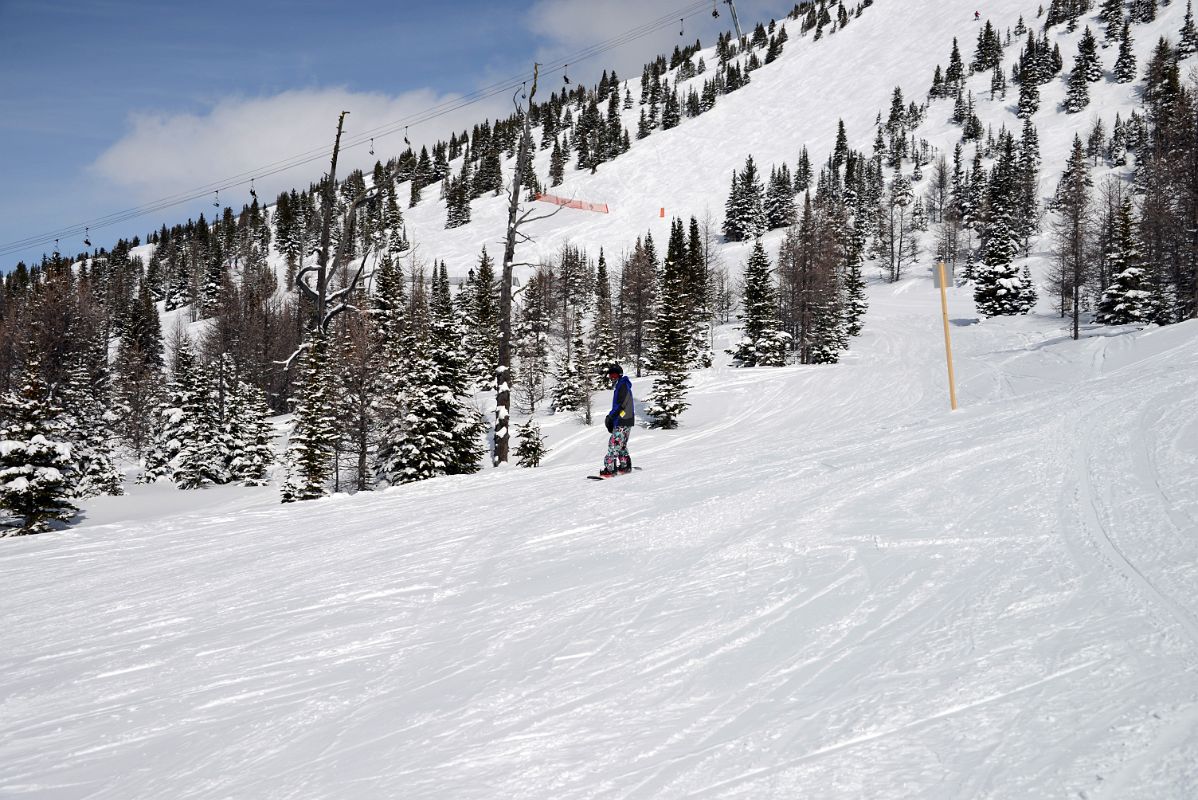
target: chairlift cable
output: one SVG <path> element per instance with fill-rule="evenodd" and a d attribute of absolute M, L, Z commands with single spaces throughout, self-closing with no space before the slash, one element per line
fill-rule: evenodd
<path fill-rule="evenodd" d="M 139 206 L 131 207 L 47 233 L 27 237 L 0 245 L 0 256 L 5 256 L 49 241 L 55 235 L 79 236 L 79 228 L 107 227 L 203 198 L 208 193 L 243 185 L 254 176 L 266 178 L 326 158 L 328 154 L 327 144 L 307 151 L 269 163 L 257 169 L 239 173 L 191 190 L 179 192 Z M 407 134 L 408 126 L 423 124 L 482 101 L 507 92 L 527 80 L 522 76 L 496 83 L 441 102 L 408 117 L 408 121 L 400 120 L 378 126 L 353 137 L 342 146 L 342 150 L 366 144 L 372 138 L 386 136 L 404 129 L 406 143 L 410 145 Z M 542 73 L 564 72 L 568 64 L 588 60 L 635 41 L 671 24 L 676 13 L 682 13 L 682 19 L 696 15 L 706 7 L 707 0 L 696 0 L 681 8 L 582 50 L 542 69 Z"/>

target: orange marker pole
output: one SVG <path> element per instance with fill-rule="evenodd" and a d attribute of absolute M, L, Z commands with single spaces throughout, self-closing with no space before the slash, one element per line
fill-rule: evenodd
<path fill-rule="evenodd" d="M 950 331 L 947 307 L 946 282 L 945 264 L 942 260 L 938 264 L 938 270 L 940 293 L 942 304 L 942 315 L 944 334 L 951 408 L 954 412 L 958 407 L 955 384 Z"/>

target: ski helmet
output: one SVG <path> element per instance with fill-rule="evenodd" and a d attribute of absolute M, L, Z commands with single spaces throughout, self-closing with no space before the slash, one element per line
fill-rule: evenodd
<path fill-rule="evenodd" d="M 610 375 L 615 374 L 621 376 L 623 375 L 623 370 L 621 366 L 617 363 L 612 363 L 607 366 L 604 374 Z"/>

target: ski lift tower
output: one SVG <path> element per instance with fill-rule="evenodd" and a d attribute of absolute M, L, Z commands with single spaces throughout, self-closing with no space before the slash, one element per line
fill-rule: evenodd
<path fill-rule="evenodd" d="M 724 0 L 726 5 L 729 7 L 731 16 L 738 40 L 744 39 L 744 36 L 739 21 L 735 5 L 733 0 Z"/>

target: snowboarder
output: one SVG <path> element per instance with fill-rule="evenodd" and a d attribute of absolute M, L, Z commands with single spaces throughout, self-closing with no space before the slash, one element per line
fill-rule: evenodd
<path fill-rule="evenodd" d="M 631 380 L 623 374 L 622 366 L 614 362 L 606 368 L 609 379 L 613 382 L 613 402 L 611 410 L 605 418 L 605 424 L 610 434 L 607 454 L 599 477 L 608 478 L 627 473 L 632 470 L 631 460 L 627 448 L 630 431 L 635 422 L 635 411 Z"/>
<path fill-rule="evenodd" d="M 975 10 L 975 21 L 980 21 L 980 11 Z"/>

